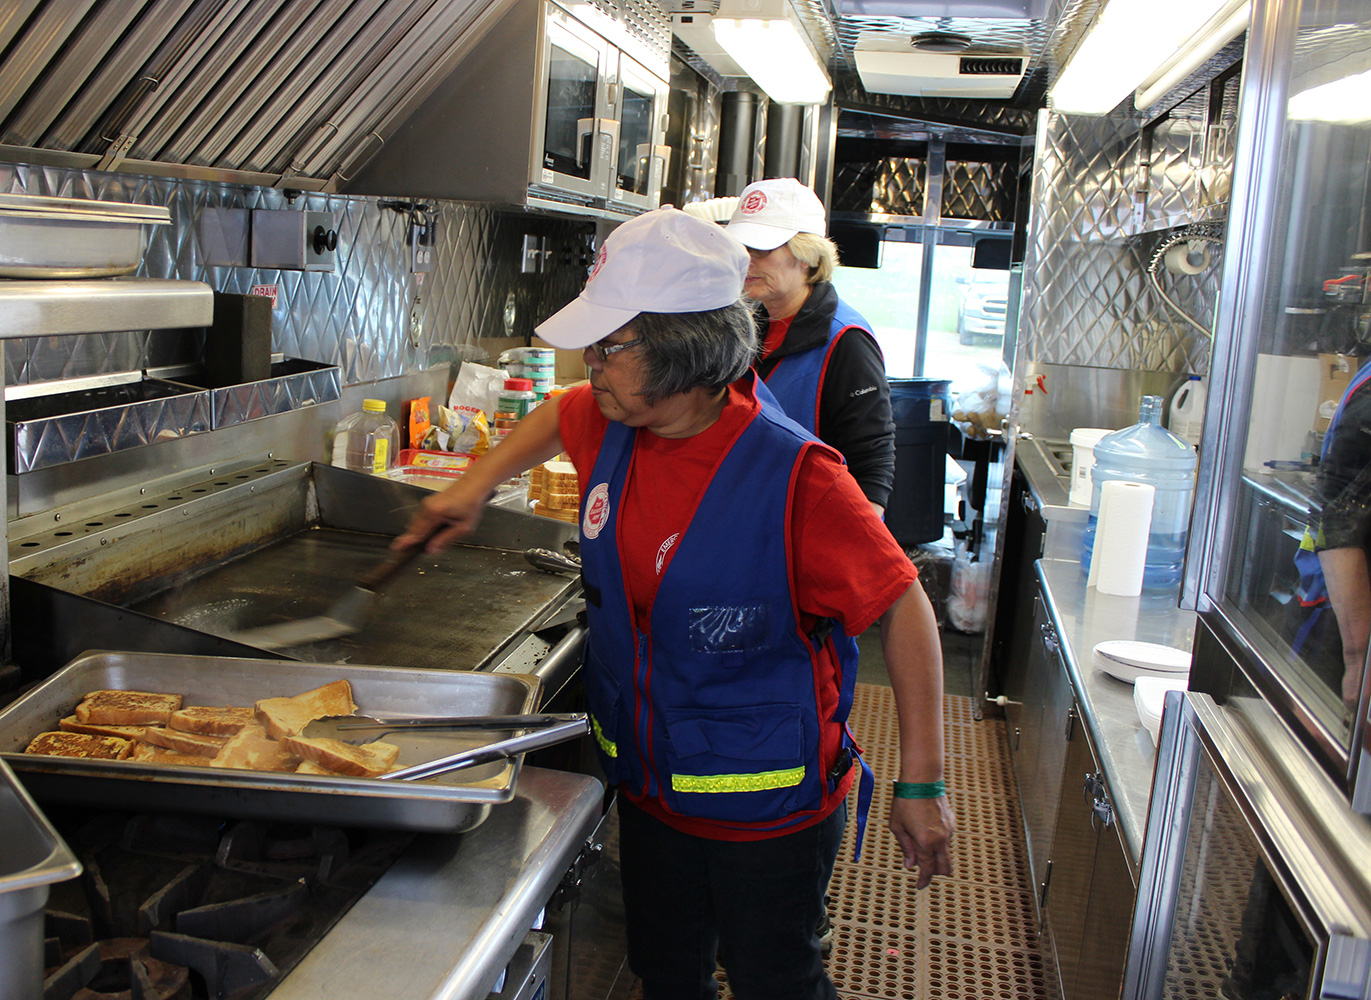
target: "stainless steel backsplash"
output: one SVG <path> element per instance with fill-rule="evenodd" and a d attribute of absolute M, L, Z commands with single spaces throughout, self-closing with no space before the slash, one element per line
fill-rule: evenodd
<path fill-rule="evenodd" d="M 483 338 L 525 337 L 534 325 L 577 294 L 586 271 L 578 264 L 594 226 L 578 220 L 529 216 L 468 203 L 438 202 L 437 247 L 432 271 L 421 280 L 409 271 L 405 215 L 379 206 L 378 199 L 307 193 L 288 201 L 284 191 L 206 182 L 0 163 L 0 191 L 166 205 L 172 213 L 171 225 L 148 227 L 150 240 L 139 275 L 205 281 L 220 292 L 247 293 L 256 285 L 276 285 L 279 294 L 273 314 L 273 351 L 341 367 L 346 385 L 403 375 L 457 359 L 484 357 Z M 336 270 L 317 272 L 205 266 L 197 238 L 196 217 L 204 207 L 320 210 L 335 214 L 339 238 Z M 30 383 L 200 361 L 204 334 L 178 331 L 133 331 L 9 341 L 5 352 L 7 384 Z M 521 274 L 522 238 L 530 231 L 547 237 L 558 263 L 544 274 Z M 505 330 L 506 305 L 513 296 L 514 331 Z"/>
<path fill-rule="evenodd" d="M 1232 122 L 1237 112 L 1233 102 L 1212 122 L 1203 93 L 1173 110 L 1171 117 L 1148 132 L 1132 120 L 1040 113 L 1036 144 L 1021 339 L 1025 361 L 1159 372 L 1207 372 L 1210 340 L 1170 312 L 1150 286 L 1146 268 L 1156 246 L 1179 227 L 1198 222 L 1222 222 L 1232 166 Z M 1213 327 L 1223 249 L 1215 246 L 1210 266 L 1200 274 L 1176 276 L 1160 268 L 1162 288 L 1205 327 Z"/>

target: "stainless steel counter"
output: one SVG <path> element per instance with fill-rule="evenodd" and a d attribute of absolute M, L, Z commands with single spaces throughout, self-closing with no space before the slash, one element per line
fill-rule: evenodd
<path fill-rule="evenodd" d="M 600 818 L 602 787 L 596 778 L 526 766 L 520 776 L 515 800 L 494 810 L 488 820 L 470 833 L 454 836 L 422 835 L 272 993 L 272 1000 L 376 1000 L 478 1000 L 488 993 Z"/>
<path fill-rule="evenodd" d="M 1195 614 L 1178 609 L 1175 590 L 1134 598 L 1113 597 L 1087 589 L 1079 562 L 1043 559 L 1037 563 L 1038 578 L 1047 608 L 1056 628 L 1073 687 L 1109 785 L 1126 846 L 1135 872 L 1140 862 L 1156 753 L 1150 737 L 1137 718 L 1131 685 L 1111 677 L 1093 666 L 1093 647 L 1102 640 L 1131 639 L 1190 649 L 1194 641 Z"/>

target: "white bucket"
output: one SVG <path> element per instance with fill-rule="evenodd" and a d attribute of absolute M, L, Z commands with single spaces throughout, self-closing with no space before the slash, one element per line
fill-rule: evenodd
<path fill-rule="evenodd" d="M 1089 507 L 1092 499 L 1092 477 L 1091 472 L 1094 462 L 1093 447 L 1102 437 L 1113 432 L 1111 429 L 1091 428 L 1076 428 L 1070 433 L 1069 442 L 1073 449 L 1069 498 L 1071 504 Z"/>

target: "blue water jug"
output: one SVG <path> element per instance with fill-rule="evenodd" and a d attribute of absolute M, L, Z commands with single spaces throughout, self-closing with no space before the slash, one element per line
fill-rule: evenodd
<path fill-rule="evenodd" d="M 1162 397 L 1144 396 L 1141 403 L 1139 423 L 1104 436 L 1094 447 L 1093 485 L 1090 511 L 1082 541 L 1081 566 L 1088 575 L 1095 538 L 1103 483 L 1114 479 L 1153 485 L 1155 491 L 1152 519 L 1143 577 L 1143 588 L 1155 589 L 1175 586 L 1181 579 L 1195 479 L 1196 451 L 1189 443 L 1161 427 Z"/>

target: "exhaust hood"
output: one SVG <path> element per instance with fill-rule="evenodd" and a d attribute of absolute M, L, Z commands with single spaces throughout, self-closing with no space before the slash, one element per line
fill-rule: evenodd
<path fill-rule="evenodd" d="M 511 0 L 128 0 L 74 3 L 69 0 L 34 0 L 0 7 L 0 158 L 15 162 L 206 179 L 331 192 L 368 157 L 472 47 Z"/>

